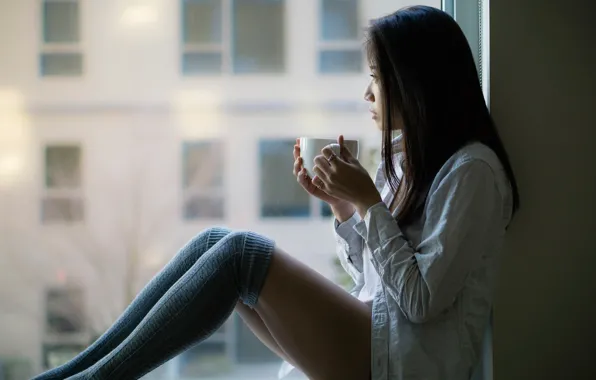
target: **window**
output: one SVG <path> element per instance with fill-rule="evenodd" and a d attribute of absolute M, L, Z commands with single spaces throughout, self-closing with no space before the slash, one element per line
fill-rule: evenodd
<path fill-rule="evenodd" d="M 183 146 L 183 185 L 184 195 L 183 214 L 185 219 L 190 220 L 203 218 L 218 219 L 224 218 L 224 186 L 223 143 L 216 141 L 200 141 L 196 142 L 185 142 Z"/>
<path fill-rule="evenodd" d="M 260 181 L 261 216 L 267 218 L 293 218 L 298 217 L 305 218 L 310 216 L 327 218 L 333 216 L 331 209 L 328 204 L 310 196 L 297 182 L 292 173 L 291 164 L 293 160 L 293 147 L 295 143 L 295 139 L 272 139 L 260 141 L 260 160 L 259 167 L 261 168 Z"/>
<path fill-rule="evenodd" d="M 51 368 L 65 363 L 85 348 L 89 342 L 89 338 L 85 307 L 84 292 L 81 288 L 73 286 L 61 286 L 47 289 L 45 293 L 45 325 L 44 336 L 42 344 L 43 364 L 45 368 Z"/>
<path fill-rule="evenodd" d="M 489 40 L 488 36 L 489 28 L 489 16 L 488 12 L 489 8 L 486 1 L 466 2 L 458 2 L 454 0 L 442 0 L 442 9 L 453 17 L 457 22 L 466 36 L 472 52 L 487 103 L 489 103 L 489 93 L 488 82 L 490 65 L 488 57 L 489 53 Z"/>
<path fill-rule="evenodd" d="M 363 63 L 363 57 L 361 49 L 361 36 L 359 4 L 359 0 L 321 0 L 320 34 L 319 49 L 319 72 L 323 74 L 345 73 L 358 73 L 362 71 Z"/>
<path fill-rule="evenodd" d="M 285 59 L 284 44 L 285 40 L 284 25 L 285 2 L 281 0 L 184 0 L 182 8 L 182 38 L 183 42 L 182 63 L 182 73 L 187 76 L 220 74 L 232 72 L 238 74 L 265 73 L 279 73 L 285 70 Z M 253 25 L 260 25 L 256 29 Z"/>
<path fill-rule="evenodd" d="M 83 59 L 80 44 L 80 8 L 78 0 L 44 0 L 42 3 L 42 46 L 39 60 L 40 70 L 40 74 L 45 77 L 54 76 L 78 76 L 82 75 L 83 67 Z"/>
<path fill-rule="evenodd" d="M 324 217 L 330 217 L 334 216 L 330 206 L 325 202 L 321 202 L 321 215 Z"/>
<path fill-rule="evenodd" d="M 308 217 L 311 215 L 310 208 L 310 197 L 297 182 L 291 171 L 291 164 L 293 161 L 293 157 L 292 153 L 295 140 L 262 140 L 260 143 L 260 163 L 261 217 Z"/>
<path fill-rule="evenodd" d="M 82 196 L 81 175 L 81 150 L 79 146 L 61 145 L 55 145 L 53 146 L 47 146 L 44 153 L 45 167 L 44 193 L 41 203 L 41 218 L 43 223 L 62 222 L 74 222 L 83 220 L 84 213 Z"/>
<path fill-rule="evenodd" d="M 72 334 L 79 334 L 84 332 L 85 328 L 85 317 L 83 292 L 81 288 L 57 288 L 49 289 L 46 293 L 46 335 L 62 336 Z"/>
<path fill-rule="evenodd" d="M 291 164 L 293 160 L 292 152 L 295 141 L 290 139 L 286 140 L 262 140 L 260 143 L 260 183 L 261 217 L 307 217 L 311 216 L 311 201 L 319 202 L 310 197 L 297 182 L 291 171 Z"/>
<path fill-rule="evenodd" d="M 83 344 L 79 344 L 65 343 L 61 344 L 51 343 L 46 343 L 42 345 L 43 363 L 43 369 L 51 369 L 66 363 L 86 348 L 88 344 L 86 342 Z"/>

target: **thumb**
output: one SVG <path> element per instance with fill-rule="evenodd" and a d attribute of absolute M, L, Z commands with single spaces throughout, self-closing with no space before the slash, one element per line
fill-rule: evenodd
<path fill-rule="evenodd" d="M 345 161 L 351 162 L 353 158 L 353 155 L 345 145 L 344 142 L 344 136 L 340 135 L 338 139 L 338 143 L 340 147 L 340 154 Z"/>

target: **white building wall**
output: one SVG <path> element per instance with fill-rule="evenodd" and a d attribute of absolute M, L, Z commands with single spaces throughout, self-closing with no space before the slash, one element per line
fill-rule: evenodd
<path fill-rule="evenodd" d="M 275 238 L 280 246 L 328 277 L 333 277 L 334 244 L 330 219 L 264 219 L 260 217 L 258 142 L 261 138 L 294 138 L 303 135 L 360 138 L 364 147 L 377 145 L 380 137 L 369 118 L 362 96 L 368 74 L 327 76 L 317 74 L 318 0 L 286 0 L 286 73 L 282 75 L 225 75 L 208 78 L 187 78 L 180 74 L 180 31 L 179 2 L 167 0 L 82 0 L 82 50 L 84 54 L 84 75 L 79 78 L 43 78 L 38 75 L 38 57 L 40 46 L 40 0 L 0 0 L 0 215 L 0 305 L 8 305 L 0 310 L 0 356 L 22 356 L 30 358 L 37 369 L 40 363 L 44 321 L 43 289 L 51 285 L 70 281 L 85 286 L 91 323 L 105 326 L 123 305 L 124 245 L 135 237 L 139 251 L 137 290 L 190 238 L 199 231 L 216 223 L 256 231 Z M 225 185 L 226 219 L 185 222 L 181 214 L 181 141 L 214 137 L 225 142 Z M 43 190 L 43 146 L 49 143 L 75 143 L 81 145 L 85 220 L 79 225 L 49 226 L 41 225 L 39 205 Z M 409 0 L 368 0 L 362 2 L 362 22 L 409 4 Z M 128 227 L 138 230 L 138 235 L 126 232 Z"/>

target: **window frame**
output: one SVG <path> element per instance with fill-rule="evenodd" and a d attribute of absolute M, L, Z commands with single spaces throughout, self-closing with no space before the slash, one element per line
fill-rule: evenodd
<path fill-rule="evenodd" d="M 441 9 L 453 17 L 460 26 L 466 37 L 470 45 L 487 105 L 490 107 L 490 40 L 490 20 L 489 13 L 490 5 L 489 0 L 468 1 L 448 0 L 441 0 Z"/>
<path fill-rule="evenodd" d="M 83 24 L 83 6 L 84 2 L 81 0 L 38 0 L 38 20 L 39 32 L 38 65 L 38 76 L 44 80 L 57 78 L 62 79 L 76 79 L 85 76 L 85 58 L 83 46 L 83 37 L 84 31 Z M 78 6 L 78 41 L 71 43 L 47 43 L 45 36 L 45 19 L 44 8 L 47 3 L 76 3 Z M 79 55 L 81 60 L 80 73 L 74 74 L 45 74 L 43 67 L 43 58 L 47 55 L 57 55 L 60 54 L 72 54 Z"/>

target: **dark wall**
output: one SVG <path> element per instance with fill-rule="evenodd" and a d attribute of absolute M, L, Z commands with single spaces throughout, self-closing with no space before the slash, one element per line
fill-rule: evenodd
<path fill-rule="evenodd" d="M 519 180 L 522 199 L 522 208 L 509 234 L 495 310 L 495 380 L 528 379 L 596 379 L 596 316 L 594 305 L 596 301 L 596 19 L 596 2 L 573 0 L 569 1 L 493 0 L 491 4 L 491 109 L 508 148 Z"/>

